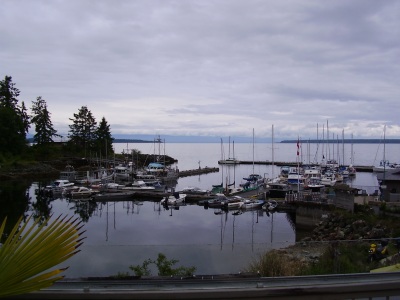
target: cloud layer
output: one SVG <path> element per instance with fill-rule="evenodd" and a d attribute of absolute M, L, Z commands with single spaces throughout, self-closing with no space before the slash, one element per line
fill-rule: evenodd
<path fill-rule="evenodd" d="M 270 137 L 273 124 L 276 136 L 291 138 L 314 138 L 325 130 L 328 122 L 331 135 L 352 135 L 356 138 L 381 137 L 386 123 L 386 137 L 400 138 L 399 113 L 400 75 L 398 59 L 400 55 L 400 1 L 351 0 L 324 1 L 312 0 L 221 0 L 183 1 L 161 0 L 116 1 L 66 0 L 54 1 L 4 0 L 0 12 L 0 76 L 10 75 L 21 93 L 20 98 L 29 106 L 40 95 L 46 100 L 55 126 L 60 133 L 68 131 L 69 119 L 85 104 L 99 122 L 104 115 L 110 125 L 113 134 L 149 134 L 227 136 L 251 136 L 253 127 L 258 136 Z"/>

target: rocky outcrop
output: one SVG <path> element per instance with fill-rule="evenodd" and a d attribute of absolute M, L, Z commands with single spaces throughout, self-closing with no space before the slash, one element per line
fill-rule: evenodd
<path fill-rule="evenodd" d="M 381 223 L 372 224 L 362 219 L 352 220 L 341 214 L 337 213 L 332 213 L 324 216 L 313 231 L 311 235 L 303 239 L 303 241 L 323 241 L 346 240 L 375 239 L 387 238 L 391 231 Z"/>

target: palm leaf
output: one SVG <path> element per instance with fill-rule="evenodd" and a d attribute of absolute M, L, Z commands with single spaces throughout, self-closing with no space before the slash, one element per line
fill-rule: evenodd
<path fill-rule="evenodd" d="M 81 250 L 77 250 L 82 243 L 83 238 L 80 237 L 84 232 L 81 225 L 77 218 L 74 219 L 60 216 L 50 223 L 51 216 L 39 226 L 39 219 L 31 223 L 31 216 L 26 222 L 22 223 L 22 216 L 16 223 L 5 241 L 0 247 L 0 298 L 15 295 L 27 293 L 45 288 L 51 286 L 54 282 L 64 277 L 59 275 L 66 268 L 51 270 L 51 269 L 66 260 Z M 4 236 L 3 235 L 7 218 L 5 218 L 0 227 L 0 237 Z"/>

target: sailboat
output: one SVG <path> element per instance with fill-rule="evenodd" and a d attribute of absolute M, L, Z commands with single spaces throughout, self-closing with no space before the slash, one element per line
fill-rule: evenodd
<path fill-rule="evenodd" d="M 377 173 L 381 172 L 385 173 L 386 171 L 393 170 L 395 169 L 400 170 L 400 164 L 396 163 L 390 163 L 389 160 L 386 159 L 386 137 L 385 139 L 386 133 L 386 125 L 384 125 L 383 142 L 383 157 L 378 166 L 374 166 L 373 168 L 373 172 L 377 172 Z"/>
<path fill-rule="evenodd" d="M 228 146 L 229 148 L 228 157 L 227 159 L 221 158 L 222 159 L 218 161 L 218 164 L 233 164 L 233 165 L 241 163 L 235 158 L 234 149 L 234 141 L 232 142 L 233 148 L 233 154 L 231 157 L 230 152 L 230 136 L 229 138 Z"/>
<path fill-rule="evenodd" d="M 242 178 L 247 181 L 245 183 L 241 185 L 246 190 L 252 190 L 256 189 L 265 182 L 262 176 L 258 174 L 255 173 L 254 168 L 255 164 L 254 153 L 254 147 L 255 143 L 254 134 L 254 127 L 253 129 L 253 169 L 251 174 L 248 177 Z"/>

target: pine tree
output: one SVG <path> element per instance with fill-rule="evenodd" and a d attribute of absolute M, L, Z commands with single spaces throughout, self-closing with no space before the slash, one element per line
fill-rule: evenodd
<path fill-rule="evenodd" d="M 42 145 L 53 142 L 53 137 L 60 137 L 57 132 L 54 128 L 50 118 L 50 113 L 47 108 L 47 103 L 41 96 L 37 97 L 37 102 L 33 101 L 31 109 L 33 114 L 31 121 L 35 126 L 35 130 L 36 134 L 34 136 L 34 140 L 37 145 Z"/>
<path fill-rule="evenodd" d="M 107 122 L 105 118 L 106 117 L 103 117 L 98 126 L 96 132 L 96 147 L 101 156 L 105 157 L 114 152 L 113 147 L 113 143 L 114 139 L 111 134 L 110 127 Z"/>
<path fill-rule="evenodd" d="M 74 123 L 71 125 L 69 125 L 70 129 L 68 137 L 69 137 L 69 144 L 73 146 L 75 150 L 83 152 L 84 150 L 84 155 L 87 156 L 88 152 L 94 150 L 96 138 L 96 129 L 97 124 L 95 119 L 92 114 L 88 109 L 87 106 L 82 106 L 79 110 L 77 114 L 74 114 L 74 118 L 69 119 Z"/>
<path fill-rule="evenodd" d="M 18 106 L 18 98 L 20 91 L 16 88 L 11 76 L 5 76 L 4 80 L 0 82 L 0 153 L 9 153 L 15 155 L 22 154 L 27 144 L 26 141 L 26 134 L 28 131 L 30 124 L 30 118 L 26 111 L 25 105 L 22 101 L 22 107 Z"/>

